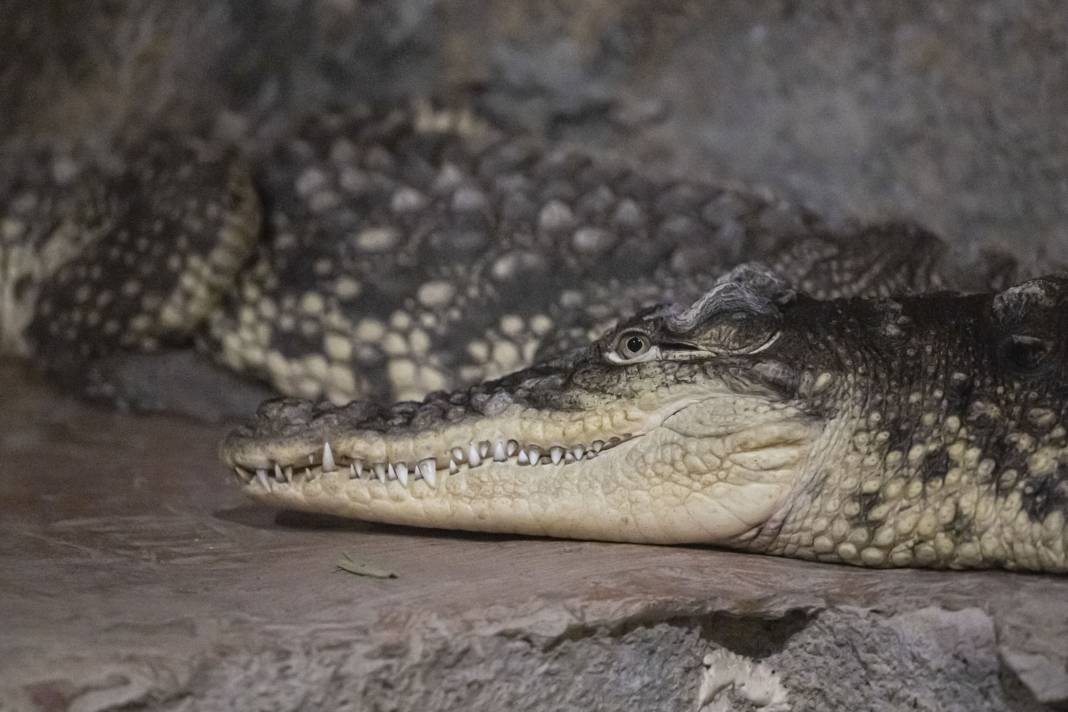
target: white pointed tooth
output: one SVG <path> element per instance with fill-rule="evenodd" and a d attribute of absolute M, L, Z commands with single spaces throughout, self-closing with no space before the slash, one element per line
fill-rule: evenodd
<path fill-rule="evenodd" d="M 376 476 L 382 483 L 386 482 L 386 463 L 375 463 L 373 468 Z"/>
<path fill-rule="evenodd" d="M 493 461 L 500 462 L 506 461 L 508 457 L 506 449 L 505 441 L 499 440 L 495 442 L 493 449 Z"/>
<path fill-rule="evenodd" d="M 363 470 L 364 465 L 362 461 L 358 460 L 352 464 L 352 468 L 354 475 L 358 478 L 362 478 Z"/>
<path fill-rule="evenodd" d="M 306 467 L 304 473 L 305 477 L 308 481 L 312 479 L 312 472 L 310 467 Z"/>
<path fill-rule="evenodd" d="M 248 476 L 246 472 L 239 467 L 235 466 L 234 469 L 235 475 L 240 479 L 243 484 L 247 484 L 250 478 Z"/>
<path fill-rule="evenodd" d="M 571 451 L 575 459 L 578 460 L 582 459 L 585 453 L 585 448 L 580 445 L 574 447 Z"/>
<path fill-rule="evenodd" d="M 605 444 L 602 440 L 596 440 L 592 443 L 591 448 L 594 453 L 599 453 L 603 448 Z"/>
<path fill-rule="evenodd" d="M 389 463 L 387 469 L 387 479 L 392 480 L 398 479 L 397 478 L 395 467 L 393 463 Z"/>
<path fill-rule="evenodd" d="M 473 443 L 469 445 L 468 454 L 468 462 L 471 467 L 478 467 L 482 462 L 482 457 L 477 446 Z"/>
<path fill-rule="evenodd" d="M 530 462 L 528 454 L 525 449 L 521 449 L 518 456 L 517 463 L 520 465 L 528 465 Z"/>
<path fill-rule="evenodd" d="M 514 440 L 509 440 L 506 446 L 506 450 L 508 457 L 515 455 L 519 449 L 518 442 Z"/>
<path fill-rule="evenodd" d="M 421 474 L 423 475 L 423 479 L 432 487 L 436 487 L 438 482 L 436 472 L 436 470 L 431 468 L 423 469 L 421 467 Z"/>
<path fill-rule="evenodd" d="M 358 474 L 356 470 L 355 463 L 350 463 L 350 479 L 358 479 Z"/>
<path fill-rule="evenodd" d="M 293 469 L 291 466 L 286 468 L 284 472 L 287 483 L 291 485 L 293 482 Z"/>
<path fill-rule="evenodd" d="M 480 442 L 478 447 L 480 455 L 484 458 L 488 457 L 490 452 L 491 446 L 490 442 L 485 440 Z"/>
<path fill-rule="evenodd" d="M 421 475 L 428 483 L 432 483 L 435 481 L 436 469 L 436 462 L 434 458 L 428 458 L 418 462 L 418 468 Z"/>
<path fill-rule="evenodd" d="M 309 464 L 314 464 L 314 456 L 310 454 L 308 456 L 308 460 Z"/>
<path fill-rule="evenodd" d="M 279 464 L 275 462 L 274 469 L 274 477 L 276 482 L 281 483 L 285 482 L 285 478 L 281 468 Z"/>
<path fill-rule="evenodd" d="M 459 471 L 459 467 L 454 459 L 450 459 L 449 466 L 449 471 L 451 474 L 455 474 Z"/>
<path fill-rule="evenodd" d="M 398 463 L 395 467 L 396 477 L 403 485 L 407 486 L 408 480 L 409 469 L 406 463 Z"/>
<path fill-rule="evenodd" d="M 562 460 L 564 456 L 564 448 L 557 446 L 555 446 L 550 449 L 550 457 L 553 464 L 559 464 Z"/>
<path fill-rule="evenodd" d="M 266 490 L 270 492 L 270 486 L 269 481 L 267 477 L 267 471 L 264 469 L 258 469 L 256 475 L 257 479 L 262 487 Z"/>
<path fill-rule="evenodd" d="M 336 470 L 336 465 L 331 448 L 328 442 L 324 442 L 322 456 L 322 468 L 324 472 L 330 472 Z"/>
<path fill-rule="evenodd" d="M 528 449 L 528 457 L 532 465 L 538 465 L 541 458 L 541 453 L 540 448 L 531 445 Z"/>
<path fill-rule="evenodd" d="M 457 447 L 452 449 L 451 453 L 452 459 L 456 461 L 457 463 L 461 463 L 465 461 L 465 451 L 461 448 Z"/>

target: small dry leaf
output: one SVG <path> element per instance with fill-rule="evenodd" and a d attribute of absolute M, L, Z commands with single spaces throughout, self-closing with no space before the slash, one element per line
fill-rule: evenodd
<path fill-rule="evenodd" d="M 398 578 L 396 573 L 370 562 L 353 559 L 349 554 L 343 554 L 336 564 L 339 569 L 354 575 L 382 579 Z"/>

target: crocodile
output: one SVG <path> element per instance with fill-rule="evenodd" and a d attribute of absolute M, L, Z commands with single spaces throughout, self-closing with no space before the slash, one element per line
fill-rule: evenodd
<path fill-rule="evenodd" d="M 1013 259 L 991 252 L 966 261 L 926 230 L 909 223 L 829 225 L 809 211 L 762 193 L 688 179 L 653 178 L 623 162 L 605 161 L 498 128 L 470 114 L 418 104 L 315 116 L 266 147 L 238 150 L 212 136 L 134 135 L 114 147 L 15 152 L 0 161 L 0 350 L 30 358 L 71 387 L 122 401 L 109 369 L 130 356 L 193 348 L 213 362 L 297 399 L 267 402 L 255 423 L 230 435 L 222 452 L 251 494 L 275 504 L 411 524 L 667 543 L 700 542 L 871 565 L 996 566 L 1055 571 L 1064 569 L 1061 392 L 1056 311 L 1061 286 L 1053 277 L 1005 290 L 1023 275 Z M 976 292 L 972 297 L 929 293 L 942 288 Z M 625 314 L 640 315 L 602 337 Z"/>
<path fill-rule="evenodd" d="M 474 114 L 417 101 L 389 107 L 356 107 L 312 117 L 275 138 L 236 148 L 212 135 L 133 134 L 114 148 L 13 152 L 0 161 L 0 351 L 28 357 L 72 389 L 123 403 L 115 372 L 133 354 L 166 354 L 190 347 L 224 370 L 266 383 L 273 392 L 342 404 L 354 399 L 410 399 L 486 381 L 591 342 L 622 315 L 665 301 L 693 301 L 727 270 L 745 261 L 761 260 L 813 297 L 885 296 L 944 288 L 975 290 L 1005 287 L 1019 274 L 1014 261 L 996 253 L 965 260 L 920 226 L 905 223 L 828 225 L 814 213 L 764 193 L 697 180 L 647 176 L 643 171 L 497 126 Z M 165 376 L 155 385 L 189 390 L 187 377 Z"/>
<path fill-rule="evenodd" d="M 228 434 L 220 451 L 245 493 L 268 505 L 405 525 L 659 544 L 709 544 L 754 552 L 875 567 L 992 568 L 1068 573 L 1068 278 L 1047 276 L 988 293 L 935 292 L 914 296 L 811 298 L 764 265 L 744 264 L 722 276 L 694 302 L 649 307 L 592 342 L 499 379 L 391 405 L 363 399 L 343 406 L 292 397 L 265 402 L 254 420 Z"/>

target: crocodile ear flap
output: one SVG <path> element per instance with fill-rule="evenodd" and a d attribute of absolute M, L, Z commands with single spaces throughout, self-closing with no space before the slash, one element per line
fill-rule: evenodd
<path fill-rule="evenodd" d="M 730 314 L 761 316 L 780 316 L 779 307 L 792 301 L 797 294 L 780 275 L 761 263 L 745 263 L 736 267 L 718 279 L 711 289 L 686 309 L 676 309 L 668 316 L 666 324 L 670 331 L 680 334 L 689 333 L 719 315 Z"/>
<path fill-rule="evenodd" d="M 1047 367 L 1063 359 L 1066 343 L 1064 333 L 1068 326 L 1068 279 L 1061 277 L 1041 277 L 1024 282 L 997 293 L 991 301 L 991 314 L 997 341 L 996 356 L 999 361 L 1014 372 L 1026 374 L 1045 371 Z"/>

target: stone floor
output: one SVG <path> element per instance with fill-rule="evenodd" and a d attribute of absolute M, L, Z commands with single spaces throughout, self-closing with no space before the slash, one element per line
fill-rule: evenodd
<path fill-rule="evenodd" d="M 224 429 L 159 417 L 137 417 L 88 407 L 53 393 L 19 365 L 0 366 L 0 710 L 207 709 L 282 710 L 592 709 L 667 710 L 1023 710 L 1068 708 L 1068 579 L 1016 574 L 868 571 L 693 548 L 667 548 L 470 535 L 379 526 L 278 513 L 245 502 L 215 459 L 215 446 Z M 397 574 L 389 580 L 356 576 L 335 567 L 343 554 Z"/>

